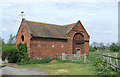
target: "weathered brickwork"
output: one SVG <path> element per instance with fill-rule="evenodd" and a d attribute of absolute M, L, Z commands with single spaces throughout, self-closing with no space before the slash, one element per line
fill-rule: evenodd
<path fill-rule="evenodd" d="M 21 21 L 21 24 L 19 28 L 18 32 L 16 36 L 16 46 L 19 42 L 23 42 L 26 43 L 27 45 L 27 50 L 30 57 L 30 48 L 31 50 L 30 45 L 31 39 L 30 41 L 31 37 L 31 36 L 26 26 L 24 25 L 26 25 L 24 19 L 22 23 Z M 21 37 L 23 34 L 24 38 L 24 41 L 22 41 Z"/>
<path fill-rule="evenodd" d="M 41 58 L 50 57 L 54 57 L 58 54 L 65 52 L 67 53 L 68 50 L 67 45 L 67 40 L 52 39 L 38 38 L 33 38 L 32 42 L 31 40 L 31 46 L 30 44 L 32 55 L 31 53 L 31 57 L 34 59 L 35 58 Z"/>
<path fill-rule="evenodd" d="M 66 34 L 67 39 L 56 38 L 46 37 L 33 37 L 32 33 L 29 30 L 27 26 L 29 26 L 26 23 L 25 19 L 23 19 L 21 23 L 20 27 L 16 36 L 16 46 L 19 42 L 23 42 L 27 43 L 27 49 L 29 56 L 32 59 L 30 60 L 40 58 L 51 57 L 55 57 L 61 54 L 62 53 L 72 54 L 76 54 L 76 50 L 79 49 L 80 49 L 80 54 L 83 55 L 84 53 L 89 54 L 89 36 L 83 26 L 79 20 L 76 25 Z M 23 34 L 24 38 L 24 42 L 21 37 Z"/>

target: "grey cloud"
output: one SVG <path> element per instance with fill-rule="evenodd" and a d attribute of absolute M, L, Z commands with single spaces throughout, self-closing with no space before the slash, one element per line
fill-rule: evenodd
<path fill-rule="evenodd" d="M 28 20 L 41 22 L 57 24 L 69 24 L 75 22 L 76 22 L 80 19 L 86 29 L 90 35 L 91 36 L 91 40 L 89 41 L 94 42 L 92 41 L 110 42 L 117 41 L 117 34 L 116 35 L 117 27 L 117 4 L 115 3 L 101 3 L 87 2 L 89 3 L 84 2 L 76 3 L 77 2 L 72 3 L 68 2 L 68 3 L 48 3 L 43 3 L 39 2 L 33 3 L 11 3 L 13 2 L 9 3 L 9 1 L 7 4 L 3 4 L 2 7 L 3 11 L 2 16 L 3 14 L 3 22 L 2 22 L 5 29 L 7 29 L 7 32 L 5 33 L 3 33 L 3 38 L 8 38 L 10 33 L 15 34 L 16 34 L 20 24 L 21 19 L 19 15 L 20 13 L 20 11 L 24 10 L 25 12 L 25 18 Z M 115 34 L 112 34 L 108 32 L 110 31 L 113 32 L 114 30 Z M 92 31 L 94 30 L 99 30 L 98 32 Z M 100 33 L 101 29 L 103 32 Z M 112 38 L 112 37 L 116 37 L 116 38 Z M 9 4 L 8 6 L 6 5 Z"/>

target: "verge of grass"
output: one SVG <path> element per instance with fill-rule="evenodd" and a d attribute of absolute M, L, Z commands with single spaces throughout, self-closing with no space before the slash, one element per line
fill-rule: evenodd
<path fill-rule="evenodd" d="M 25 68 L 41 68 L 49 74 L 52 75 L 96 75 L 95 67 L 93 66 L 88 65 L 90 64 L 83 64 L 69 63 L 62 63 L 58 62 L 56 63 L 42 64 L 35 64 L 21 65 L 18 67 Z"/>
<path fill-rule="evenodd" d="M 94 51 L 96 52 L 89 52 L 89 54 L 101 54 L 105 53 L 103 54 L 112 53 L 117 53 L 119 52 L 115 52 L 107 51 L 109 52 L 105 51 L 98 51 L 100 52 Z"/>
<path fill-rule="evenodd" d="M 76 63 L 62 62 L 61 61 L 56 63 L 42 64 L 30 64 L 20 65 L 20 67 L 25 68 L 41 68 L 48 73 L 52 75 L 96 75 L 97 71 L 96 72 L 96 67 L 91 64 L 90 60 L 92 60 L 93 63 L 93 61 L 98 55 L 95 54 L 102 53 L 114 53 L 112 52 L 106 52 L 102 51 L 104 52 L 91 52 L 89 53 L 93 55 L 91 55 L 88 57 L 87 57 L 89 61 L 89 63 L 85 63 L 79 62 L 81 63 Z"/>

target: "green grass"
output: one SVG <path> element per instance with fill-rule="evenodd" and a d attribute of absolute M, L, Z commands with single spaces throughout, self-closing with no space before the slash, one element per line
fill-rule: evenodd
<path fill-rule="evenodd" d="M 41 64 L 31 64 L 19 65 L 20 68 L 41 68 L 46 72 L 51 75 L 97 75 L 98 70 L 97 72 L 96 68 L 97 69 L 94 65 L 93 67 L 93 63 L 96 57 L 97 57 L 99 56 L 95 54 L 100 54 L 100 53 L 104 54 L 109 53 L 117 53 L 115 52 L 106 52 L 102 51 L 104 52 L 100 51 L 102 52 L 90 52 L 88 53 L 93 55 L 90 55 L 86 58 L 90 61 L 87 63 L 82 62 L 84 63 L 75 63 L 63 62 L 65 63 L 59 62 L 55 63 Z"/>
<path fill-rule="evenodd" d="M 88 64 L 83 64 L 69 63 L 62 63 L 58 62 L 56 63 L 42 64 L 32 64 L 24 65 L 20 65 L 21 68 L 41 68 L 49 74 L 52 75 L 96 75 L 95 67 Z"/>
<path fill-rule="evenodd" d="M 109 51 L 110 52 L 101 51 L 99 52 L 90 52 L 88 53 L 93 55 L 96 54 L 103 54 L 108 55 L 109 52 L 109 55 L 114 56 L 115 56 L 117 55 L 115 54 L 119 52 L 113 52 Z M 112 62 L 115 62 L 115 60 L 116 59 L 112 58 Z"/>
<path fill-rule="evenodd" d="M 112 52 L 108 51 L 110 52 L 101 51 L 99 52 L 90 52 L 88 53 L 93 55 L 96 54 L 101 54 L 108 55 L 109 52 L 109 55 L 114 56 L 116 56 L 116 53 L 119 53 L 117 52 Z M 118 56 L 119 55 L 117 55 L 117 56 Z"/>
<path fill-rule="evenodd" d="M 112 53 L 117 53 L 119 52 L 114 52 L 108 51 L 110 52 L 103 51 L 99 51 L 101 52 L 89 52 L 89 54 L 101 54 L 105 53 L 103 54 Z"/>

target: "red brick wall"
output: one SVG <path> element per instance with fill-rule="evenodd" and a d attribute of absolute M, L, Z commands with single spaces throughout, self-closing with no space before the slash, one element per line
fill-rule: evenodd
<path fill-rule="evenodd" d="M 30 41 L 31 37 L 30 33 L 27 28 L 27 24 L 26 26 L 25 21 L 24 18 L 21 23 L 21 25 L 16 36 L 16 45 L 21 42 L 22 42 L 26 43 L 27 45 L 27 50 L 30 57 Z M 22 41 L 21 37 L 23 34 L 24 38 L 24 41 Z"/>
<path fill-rule="evenodd" d="M 69 44 L 68 45 L 70 45 L 71 48 L 72 48 L 72 53 L 73 51 L 76 51 L 77 47 L 76 48 L 73 48 L 73 42 L 72 42 L 75 34 L 79 33 L 82 34 L 84 36 L 84 40 L 89 40 L 89 36 L 85 30 L 83 26 L 81 23 L 78 23 L 75 27 L 73 27 L 73 29 L 68 33 L 69 40 L 70 42 L 68 42 Z M 89 53 L 89 42 L 85 42 L 83 48 L 80 48 L 80 49 L 83 49 L 83 52 L 81 52 L 81 54 L 87 53 L 88 54 Z M 79 48 L 78 48 L 79 49 Z M 75 49 L 75 50 L 74 50 Z"/>
<path fill-rule="evenodd" d="M 52 39 L 38 38 L 33 38 L 33 40 L 31 42 L 30 49 L 31 47 L 32 56 L 31 54 L 32 59 L 37 58 L 51 57 L 55 57 L 58 52 L 58 54 L 61 53 L 66 52 L 67 53 L 69 48 L 68 48 L 67 44 L 67 40 Z"/>
<path fill-rule="evenodd" d="M 89 37 L 86 32 L 82 26 L 82 24 L 78 23 L 77 26 L 75 26 L 67 35 L 68 40 L 67 38 L 67 40 L 59 39 L 52 39 L 48 38 L 50 39 L 44 38 L 32 38 L 32 41 L 31 38 L 32 36 L 31 35 L 27 28 L 27 25 L 26 25 L 24 20 L 23 20 L 17 34 L 16 39 L 16 45 L 20 42 L 22 41 L 21 36 L 24 35 L 24 42 L 28 43 L 27 44 L 27 50 L 29 55 L 32 61 L 32 59 L 41 58 L 50 57 L 54 57 L 57 55 L 55 54 L 63 53 L 63 52 L 68 54 L 72 54 L 73 53 L 73 40 L 74 36 L 76 33 L 80 33 L 84 36 L 84 40 L 89 40 Z M 83 46 L 83 48 L 81 48 L 83 51 L 84 52 L 80 54 L 89 53 L 89 42 L 85 42 Z M 75 50 L 74 51 L 76 51 L 77 47 L 75 48 L 74 48 Z"/>

